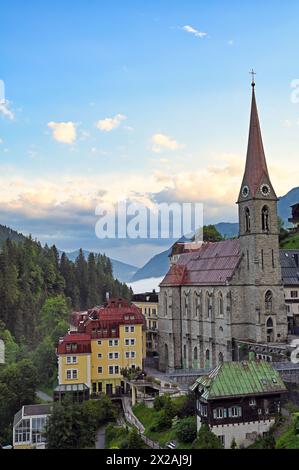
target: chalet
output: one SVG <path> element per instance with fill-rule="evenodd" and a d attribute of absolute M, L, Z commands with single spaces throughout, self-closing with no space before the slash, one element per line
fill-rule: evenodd
<path fill-rule="evenodd" d="M 280 414 L 282 394 L 286 393 L 286 388 L 279 374 L 271 364 L 263 361 L 251 361 L 247 362 L 226 362 L 222 363 L 206 376 L 200 376 L 191 388 L 197 395 L 197 426 L 199 431 L 202 424 L 207 424 L 213 433 L 218 436 L 225 448 L 230 448 L 234 438 L 238 447 L 246 447 L 255 441 L 258 436 L 262 436 L 269 432 L 270 427 L 274 424 L 276 416 Z"/>

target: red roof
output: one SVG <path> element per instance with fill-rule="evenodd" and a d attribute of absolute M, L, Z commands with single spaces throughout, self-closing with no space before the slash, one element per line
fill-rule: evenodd
<path fill-rule="evenodd" d="M 57 350 L 58 354 L 85 354 L 91 352 L 91 335 L 82 333 L 78 334 L 79 333 L 69 333 L 59 342 Z"/>
<path fill-rule="evenodd" d="M 225 285 L 227 281 L 231 279 L 241 259 L 239 239 L 234 239 L 216 243 L 204 243 L 198 251 L 181 255 L 177 263 L 171 267 L 169 271 L 160 285 L 165 286 L 194 285 Z"/>

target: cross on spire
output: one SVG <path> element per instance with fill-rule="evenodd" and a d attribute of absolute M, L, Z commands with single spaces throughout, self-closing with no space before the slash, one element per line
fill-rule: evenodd
<path fill-rule="evenodd" d="M 254 88 L 255 84 L 255 77 L 256 73 L 253 68 L 249 73 L 252 75 L 252 85 Z"/>

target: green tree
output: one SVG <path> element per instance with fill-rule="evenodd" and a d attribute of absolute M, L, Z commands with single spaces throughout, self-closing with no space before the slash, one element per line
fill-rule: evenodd
<path fill-rule="evenodd" d="M 44 304 L 40 312 L 40 323 L 39 330 L 43 338 L 45 336 L 50 332 L 53 332 L 62 321 L 67 322 L 69 318 L 70 310 L 67 304 L 65 297 L 60 295 L 55 297 L 47 299 Z"/>
<path fill-rule="evenodd" d="M 128 443 L 127 448 L 130 449 L 143 449 L 144 447 L 144 443 L 136 428 L 133 428 L 132 431 L 130 431 L 128 438 Z"/>
<path fill-rule="evenodd" d="M 207 425 L 203 424 L 200 429 L 198 433 L 197 438 L 194 442 L 192 446 L 193 449 L 219 449 L 223 448 L 223 446 L 218 437 L 213 433 L 212 433 Z"/>
<path fill-rule="evenodd" d="M 203 226 L 203 238 L 205 242 L 218 242 L 223 241 L 223 238 L 219 231 L 218 231 L 214 225 Z"/>
<path fill-rule="evenodd" d="M 191 443 L 196 439 L 197 433 L 197 428 L 196 419 L 195 415 L 194 417 L 189 416 L 189 417 L 184 418 L 179 421 L 176 427 L 176 435 L 179 441 L 186 443 Z"/>

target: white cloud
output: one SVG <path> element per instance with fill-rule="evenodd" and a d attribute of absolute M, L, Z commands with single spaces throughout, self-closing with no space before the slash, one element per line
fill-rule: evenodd
<path fill-rule="evenodd" d="M 203 38 L 207 36 L 207 33 L 205 32 L 200 31 L 189 25 L 184 25 L 182 29 L 187 32 L 192 34 L 197 37 L 202 38 Z"/>
<path fill-rule="evenodd" d="M 126 120 L 127 118 L 125 115 L 119 114 L 112 118 L 106 118 L 102 120 L 100 120 L 96 123 L 96 127 L 100 130 L 104 132 L 109 132 L 119 127 L 122 121 Z"/>
<path fill-rule="evenodd" d="M 233 44 L 234 46 L 234 41 L 233 40 L 229 40 L 228 43 L 228 45 L 232 46 Z"/>
<path fill-rule="evenodd" d="M 152 149 L 152 151 L 156 153 L 160 153 L 163 149 L 175 151 L 183 147 L 183 145 L 179 144 L 176 140 L 172 138 L 167 135 L 160 133 L 153 135 L 151 139 L 153 144 Z"/>
<path fill-rule="evenodd" d="M 76 141 L 77 135 L 76 124 L 70 121 L 71 122 L 50 122 L 49 121 L 48 126 L 53 132 L 53 138 L 58 142 L 68 144 L 72 144 Z"/>
<path fill-rule="evenodd" d="M 1 102 L 0 103 L 0 114 L 1 114 L 6 118 L 13 120 L 15 116 L 14 117 L 14 112 L 10 109 L 10 105 L 9 101 L 5 100 L 7 101 Z"/>
<path fill-rule="evenodd" d="M 0 145 L 2 145 L 4 143 L 2 138 L 0 138 Z"/>

